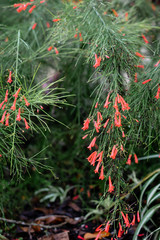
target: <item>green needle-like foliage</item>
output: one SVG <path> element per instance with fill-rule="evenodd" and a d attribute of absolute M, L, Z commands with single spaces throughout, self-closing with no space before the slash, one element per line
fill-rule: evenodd
<path fill-rule="evenodd" d="M 49 0 L 44 3 L 37 0 L 29 4 L 26 10 L 21 10 L 12 0 L 10 4 L 2 0 L 0 18 L 2 23 L 0 29 L 1 92 L 1 103 L 8 88 L 9 94 L 6 108 L 10 115 L 10 125 L 5 127 L 3 119 L 1 120 L 2 126 L 1 130 L 2 139 L 0 147 L 2 155 L 2 170 L 4 163 L 9 166 L 11 175 L 18 173 L 22 174 L 24 168 L 31 164 L 37 167 L 44 167 L 41 161 L 34 161 L 34 157 L 26 158 L 22 149 L 22 144 L 27 135 L 24 131 L 24 123 L 29 133 L 40 132 L 44 135 L 44 131 L 49 129 L 48 120 L 54 120 L 43 107 L 47 105 L 59 106 L 63 104 L 69 105 L 66 101 L 67 94 L 63 87 L 76 95 L 72 102 L 78 107 L 72 110 L 68 116 L 70 127 L 74 124 L 79 127 L 76 137 L 80 139 L 80 124 L 84 121 L 82 128 L 85 132 L 82 137 L 87 139 L 88 162 L 95 168 L 93 172 L 98 173 L 100 181 L 104 181 L 104 191 L 101 198 L 100 203 L 104 202 L 109 196 L 111 203 L 106 211 L 106 222 L 115 228 L 118 221 L 122 224 L 124 230 L 130 226 L 131 217 L 135 209 L 127 204 L 124 197 L 130 193 L 130 187 L 126 182 L 124 170 L 129 170 L 131 163 L 137 165 L 139 156 L 148 155 L 153 153 L 158 154 L 160 147 L 159 137 L 160 133 L 159 126 L 160 120 L 159 101 L 160 95 L 159 76 L 160 70 L 158 24 L 160 19 L 159 8 L 147 0 L 121 1 L 92 0 L 78 1 L 53 1 Z M 62 74 L 64 81 L 48 81 L 47 76 L 43 77 L 37 66 L 50 66 Z M 80 141 L 76 140 L 78 147 L 73 150 L 76 160 L 80 153 Z M 16 96 L 12 96 L 20 88 L 15 110 L 11 109 Z M 17 121 L 18 112 L 20 108 L 23 119 L 28 122 L 29 128 L 24 121 Z M 13 84 L 7 83 L 9 71 L 12 71 Z M 25 106 L 23 96 L 27 98 L 30 105 Z M 5 12 L 12 14 L 10 18 L 4 19 Z M 93 89 L 92 93 L 87 99 L 81 100 L 86 95 L 91 93 L 90 89 Z M 2 105 L 0 111 L 1 115 L 5 112 Z M 114 233 L 120 237 L 122 231 Z M 34 3 L 35 7 L 32 11 L 29 10 Z M 137 213 L 137 222 L 140 219 Z M 75 118 L 71 119 L 74 114 Z M 102 228 L 104 231 L 105 224 Z"/>

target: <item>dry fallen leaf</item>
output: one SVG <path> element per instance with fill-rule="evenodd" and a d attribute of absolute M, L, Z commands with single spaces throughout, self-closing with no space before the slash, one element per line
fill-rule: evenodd
<path fill-rule="evenodd" d="M 67 205 L 70 207 L 74 210 L 78 212 L 80 212 L 81 211 L 80 207 L 76 204 L 72 202 L 71 202 Z"/>
<path fill-rule="evenodd" d="M 27 232 L 28 234 L 28 232 L 32 233 L 36 231 L 35 230 L 31 228 L 31 230 L 29 227 L 25 227 L 21 226 L 20 228 L 23 232 Z"/>
<path fill-rule="evenodd" d="M 91 239 L 95 239 L 97 237 L 98 233 L 99 232 L 94 232 L 96 233 L 87 233 L 84 235 L 84 239 L 86 240 Z M 111 235 L 110 233 L 106 233 L 105 231 L 102 231 L 99 237 L 99 239 L 101 239 L 105 237 L 107 237 Z"/>
<path fill-rule="evenodd" d="M 40 226 L 36 226 L 32 225 L 32 230 L 33 228 L 36 232 L 40 232 L 42 230 Z M 44 224 L 40 221 L 36 221 L 37 224 Z"/>
<path fill-rule="evenodd" d="M 48 215 L 40 217 L 39 217 L 35 219 L 36 224 L 38 220 L 38 223 L 43 222 L 43 224 L 56 224 L 65 223 L 63 224 L 68 223 L 74 225 L 80 222 L 81 222 L 82 218 L 78 218 L 78 219 L 71 218 L 67 216 L 63 215 Z"/>
<path fill-rule="evenodd" d="M 63 232 L 58 234 L 54 234 L 54 240 L 69 240 L 68 231 Z"/>

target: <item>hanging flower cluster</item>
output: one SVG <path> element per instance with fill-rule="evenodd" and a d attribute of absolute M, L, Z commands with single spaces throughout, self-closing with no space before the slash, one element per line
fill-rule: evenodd
<path fill-rule="evenodd" d="M 16 9 L 18 13 L 23 12 L 21 11 L 26 11 L 29 5 L 30 6 L 31 6 L 29 10 L 27 11 L 31 14 L 36 7 L 36 5 L 34 5 L 34 0 L 30 0 L 30 2 L 24 3 L 16 3 L 14 4 L 14 8 L 18 8 Z M 45 3 L 45 0 L 42 0 L 39 2 L 40 4 Z"/>
<path fill-rule="evenodd" d="M 117 235 L 118 238 L 121 238 L 123 235 L 126 229 L 127 228 L 128 228 L 135 225 L 137 221 L 138 224 L 140 221 L 139 210 L 136 215 L 137 215 L 137 219 L 136 218 L 135 214 L 134 213 L 133 218 L 131 222 L 129 222 L 129 218 L 127 213 L 126 216 L 121 210 L 121 215 L 123 219 L 123 222 L 120 222 L 118 223 L 119 227 Z M 102 224 L 96 228 L 96 232 L 100 232 L 97 235 L 96 239 L 95 240 L 97 239 L 98 240 L 103 230 L 104 231 L 108 234 L 111 226 L 110 221 L 106 221 L 108 222 L 104 225 Z M 116 240 L 116 238 L 114 238 L 114 240 Z M 113 240 L 113 238 L 111 238 L 112 240 Z"/>
<path fill-rule="evenodd" d="M 92 119 L 93 121 L 93 125 L 96 132 L 97 133 L 102 133 L 99 131 L 106 129 L 106 133 L 110 133 L 111 130 L 112 132 L 113 126 L 119 128 L 120 131 L 122 135 L 122 141 L 123 143 L 123 138 L 125 138 L 125 134 L 122 127 L 122 116 L 125 121 L 126 117 L 120 112 L 123 111 L 129 111 L 130 108 L 128 104 L 120 94 L 117 94 L 115 98 L 113 103 L 109 100 L 110 98 L 110 94 L 112 93 L 109 93 L 104 104 L 104 109 L 108 109 L 110 104 L 112 103 L 112 114 L 108 114 L 108 115 L 107 119 L 103 119 L 102 113 L 98 110 L 97 111 L 97 118 L 96 120 Z M 96 163 L 95 173 L 98 173 L 100 168 L 100 174 L 99 179 L 103 180 L 104 178 L 104 169 L 103 158 L 105 153 L 104 150 L 96 150 L 91 153 L 87 159 L 89 163 L 94 167 Z M 111 151 L 110 156 L 111 159 L 116 159 L 116 157 L 119 151 L 122 152 L 124 151 L 123 145 L 118 146 L 118 144 L 114 144 Z M 93 148 L 98 149 L 98 147 L 96 143 L 98 136 L 95 136 L 90 143 L 88 147 L 89 150 L 91 151 Z M 89 125 L 91 121 L 91 118 L 87 118 L 84 122 L 82 129 L 84 131 L 89 129 Z M 114 187 L 112 184 L 111 178 L 109 175 L 109 188 L 108 192 L 110 192 L 114 191 Z M 130 165 L 131 163 L 131 155 L 130 153 L 127 161 L 126 164 Z M 136 163 L 138 163 L 138 159 L 136 154 L 134 154 L 135 162 Z M 98 105 L 96 102 L 95 109 L 97 109 Z M 88 134 L 83 137 L 84 140 L 88 135 Z M 107 112 L 111 112 L 111 109 Z"/>
<path fill-rule="evenodd" d="M 16 108 L 17 100 L 19 96 L 21 90 L 21 86 L 16 92 L 17 93 L 13 94 L 14 99 L 11 108 L 10 105 L 10 101 L 8 100 L 9 90 L 10 89 L 7 89 L 5 95 L 4 99 L 0 104 L 0 109 L 5 110 L 2 115 L 0 122 L 0 123 L 4 124 L 5 122 L 5 126 L 9 127 L 9 119 L 12 112 L 12 111 L 16 111 Z M 18 110 L 18 113 L 16 117 L 16 121 L 20 121 L 22 120 L 21 115 L 22 110 L 20 107 Z M 9 75 L 7 82 L 10 84 L 11 84 L 13 80 L 12 79 L 12 73 L 10 70 Z M 31 104 L 27 101 L 27 100 L 25 96 L 23 95 L 21 99 L 21 102 L 23 98 L 24 100 L 24 102 L 27 107 Z M 28 124 L 26 119 L 24 117 L 23 119 L 25 126 L 25 128 L 28 129 L 30 128 Z"/>
<path fill-rule="evenodd" d="M 30 2 L 24 3 L 16 3 L 13 5 L 15 9 L 16 8 L 17 8 L 17 12 L 19 13 L 23 11 L 26 11 L 29 5 L 30 7 L 31 8 L 27 11 L 31 14 L 33 11 L 37 6 L 38 5 L 34 5 L 34 0 L 30 0 Z M 54 18 L 56 19 L 51 20 L 55 23 L 60 21 L 62 19 L 58 18 Z M 37 28 L 37 23 L 35 22 L 32 26 L 32 30 L 35 30 L 36 26 Z M 56 56 L 58 53 L 59 55 L 59 52 L 57 48 L 55 46 L 54 48 Z M 46 22 L 46 27 L 49 28 L 50 28 L 50 23 L 48 22 Z M 46 3 L 46 1 L 44 0 L 42 0 L 38 3 L 41 4 Z M 51 51 L 53 48 L 53 46 L 49 46 L 51 47 L 48 47 L 48 51 Z M 81 34 L 82 33 L 79 33 L 80 39 L 81 42 L 83 40 Z"/>
<path fill-rule="evenodd" d="M 100 111 L 99 108 L 100 104 L 97 102 L 95 106 L 96 118 L 96 120 L 94 119 L 95 117 L 88 117 L 84 122 L 82 129 L 84 131 L 89 130 L 91 123 L 93 127 L 92 133 L 97 134 L 92 139 L 90 143 L 87 148 L 92 152 L 87 159 L 90 164 L 95 167 L 94 173 L 99 173 L 99 180 L 104 180 L 105 178 L 108 182 L 108 187 L 107 192 L 110 194 L 114 193 L 116 186 L 113 185 L 111 177 L 113 177 L 112 170 L 110 172 L 108 176 L 108 170 L 107 166 L 112 165 L 116 166 L 116 158 L 119 159 L 119 157 L 124 155 L 124 150 L 123 143 L 125 140 L 125 134 L 123 128 L 125 126 L 125 122 L 127 118 L 127 113 L 130 109 L 129 105 L 120 94 L 117 93 L 116 96 L 113 92 L 109 92 L 107 96 L 103 106 L 103 110 Z M 107 134 L 110 135 L 117 129 L 121 133 L 121 138 L 118 142 L 113 144 L 111 148 L 107 146 L 111 145 L 110 141 L 102 146 L 101 141 L 98 148 L 98 143 L 100 136 L 104 135 L 104 139 L 108 139 Z M 122 165 L 125 164 L 130 165 L 131 163 L 132 154 L 130 153 L 126 162 L 124 156 L 122 159 Z M 124 231 L 120 223 L 119 224 L 118 238 L 123 235 Z M 125 221 L 126 227 L 130 227 L 129 221 L 126 214 Z M 108 221 L 104 231 L 109 232 L 110 221 Z M 137 165 L 138 159 L 136 154 L 134 152 L 134 160 Z M 91 131 L 81 138 L 85 139 Z M 105 173 L 105 168 L 107 168 L 107 172 Z M 107 158 L 107 164 L 106 164 L 105 160 Z M 99 233 L 103 230 L 101 228 Z M 105 175 L 108 177 L 106 179 Z M 102 141 L 103 142 L 106 140 Z"/>

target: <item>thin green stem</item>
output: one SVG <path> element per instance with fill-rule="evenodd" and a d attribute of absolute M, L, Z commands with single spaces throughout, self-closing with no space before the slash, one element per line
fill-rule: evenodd
<path fill-rule="evenodd" d="M 10 174 L 12 174 L 13 163 L 14 147 L 15 142 L 16 128 L 16 113 L 17 113 L 15 109 L 15 117 L 14 122 L 13 135 L 12 144 L 11 153 L 11 157 L 10 166 L 11 166 L 10 170 Z M 14 84 L 15 82 L 14 89 L 16 90 L 17 81 L 18 69 L 18 63 L 19 53 L 20 37 L 20 30 L 18 30 L 17 46 L 16 58 L 16 62 L 15 75 L 15 79 Z"/>

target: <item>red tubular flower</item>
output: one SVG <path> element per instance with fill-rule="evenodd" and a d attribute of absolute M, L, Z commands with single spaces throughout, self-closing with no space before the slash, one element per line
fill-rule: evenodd
<path fill-rule="evenodd" d="M 79 235 L 78 234 L 77 238 L 82 240 L 86 240 L 84 238 Z"/>
<path fill-rule="evenodd" d="M 135 224 L 135 215 L 133 215 L 133 219 L 131 223 L 132 226 L 136 225 Z"/>
<path fill-rule="evenodd" d="M 118 17 L 119 16 L 115 9 L 111 9 L 113 13 L 115 16 L 116 17 Z"/>
<path fill-rule="evenodd" d="M 93 171 L 96 173 L 98 173 L 100 165 L 101 165 L 101 164 L 100 160 L 97 165 L 95 170 Z"/>
<path fill-rule="evenodd" d="M 33 30 L 36 28 L 37 24 L 38 23 L 34 23 L 32 27 L 32 31 Z"/>
<path fill-rule="evenodd" d="M 116 156 L 118 151 L 117 152 L 116 145 L 114 145 L 112 149 L 112 151 L 110 157 L 110 158 L 115 159 Z"/>
<path fill-rule="evenodd" d="M 157 99 L 159 99 L 160 98 L 160 94 L 158 90 L 157 93 L 155 97 Z"/>
<path fill-rule="evenodd" d="M 109 232 L 110 224 L 109 225 L 110 221 L 107 222 L 104 232 L 105 231 L 107 234 Z"/>
<path fill-rule="evenodd" d="M 89 135 L 87 134 L 83 136 L 82 139 L 84 139 Z"/>
<path fill-rule="evenodd" d="M 40 3 L 40 4 L 45 3 L 45 0 L 41 0 Z"/>
<path fill-rule="evenodd" d="M 98 106 L 98 101 L 95 105 L 95 108 L 99 107 Z"/>
<path fill-rule="evenodd" d="M 94 63 L 93 67 L 97 68 L 99 65 L 100 67 L 101 57 L 97 57 L 97 54 L 95 54 L 95 65 Z"/>
<path fill-rule="evenodd" d="M 130 227 L 129 219 L 128 218 L 128 214 L 126 214 L 126 223 L 125 221 L 126 227 Z"/>
<path fill-rule="evenodd" d="M 114 186 L 113 186 L 111 181 L 111 177 L 109 175 L 109 188 L 108 192 L 110 192 L 110 193 L 114 191 Z"/>
<path fill-rule="evenodd" d="M 5 126 L 9 126 L 9 119 L 10 113 L 7 113 L 6 117 Z"/>
<path fill-rule="evenodd" d="M 138 159 L 136 154 L 134 154 L 135 162 L 137 165 L 138 163 Z"/>
<path fill-rule="evenodd" d="M 104 108 L 106 108 L 106 110 L 111 102 L 109 102 L 110 93 L 109 93 L 106 99 L 106 101 L 104 105 Z"/>
<path fill-rule="evenodd" d="M 51 51 L 53 47 L 54 46 L 50 46 L 48 49 L 48 51 Z"/>
<path fill-rule="evenodd" d="M 50 28 L 50 24 L 51 23 L 47 22 L 46 23 L 47 28 Z"/>
<path fill-rule="evenodd" d="M 142 68 L 144 69 L 144 65 L 135 65 L 135 67 Z"/>
<path fill-rule="evenodd" d="M 140 218 L 139 211 L 137 211 L 137 222 L 140 222 Z"/>
<path fill-rule="evenodd" d="M 31 14 L 32 12 L 36 7 L 36 5 L 33 5 L 29 10 L 28 12 Z"/>
<path fill-rule="evenodd" d="M 146 83 L 151 81 L 153 79 L 149 79 L 144 81 L 143 80 L 142 84 L 146 84 Z"/>
<path fill-rule="evenodd" d="M 104 169 L 103 165 L 102 165 L 100 174 L 99 179 L 102 180 L 104 179 Z"/>
<path fill-rule="evenodd" d="M 113 106 L 118 112 L 118 106 L 117 101 L 118 103 L 118 97 L 115 97 L 115 102 Z"/>
<path fill-rule="evenodd" d="M 98 226 L 95 231 L 98 232 L 100 231 L 103 224 L 102 224 Z"/>
<path fill-rule="evenodd" d="M 24 4 L 21 3 L 15 3 L 14 6 L 14 8 L 18 7 Z"/>
<path fill-rule="evenodd" d="M 95 120 L 94 122 L 94 126 L 96 130 L 97 134 L 99 132 L 100 126 L 99 127 L 100 123 L 99 125 Z"/>
<path fill-rule="evenodd" d="M 6 106 L 5 104 L 2 108 L 2 110 L 4 110 Z"/>
<path fill-rule="evenodd" d="M 18 95 L 21 89 L 20 87 L 15 94 L 13 96 L 16 98 L 18 98 Z"/>
<path fill-rule="evenodd" d="M 22 4 L 16 11 L 19 13 L 24 10 L 24 8 Z"/>
<path fill-rule="evenodd" d="M 29 4 L 23 4 L 23 11 L 25 11 L 27 9 L 28 5 Z"/>
<path fill-rule="evenodd" d="M 127 165 L 131 165 L 131 160 L 132 154 L 129 154 L 129 156 L 126 163 Z"/>
<path fill-rule="evenodd" d="M 134 82 L 138 83 L 136 82 L 138 82 L 137 77 L 137 73 L 135 73 L 135 78 Z"/>
<path fill-rule="evenodd" d="M 9 77 L 7 81 L 8 83 L 12 83 L 12 77 L 11 79 L 12 71 L 9 72 Z"/>
<path fill-rule="evenodd" d="M 79 33 L 80 41 L 83 41 L 82 35 L 83 34 Z"/>
<path fill-rule="evenodd" d="M 122 108 L 123 112 L 125 110 L 129 110 L 131 108 L 129 106 L 125 101 L 121 95 L 120 97 L 120 101 Z"/>
<path fill-rule="evenodd" d="M 103 127 L 106 128 L 107 125 L 109 121 L 109 119 L 107 119 L 107 121 L 105 123 Z"/>
<path fill-rule="evenodd" d="M 119 119 L 117 118 L 117 114 L 115 112 L 115 126 L 117 127 L 121 127 L 122 126 L 121 123 L 121 115 L 119 113 L 118 117 L 119 115 Z"/>
<path fill-rule="evenodd" d="M 158 100 L 160 97 L 160 87 L 158 86 L 157 94 L 156 94 L 155 98 Z"/>
<path fill-rule="evenodd" d="M 86 159 L 88 160 L 90 164 L 94 166 L 95 164 L 95 162 L 97 158 L 97 151 L 94 151 L 94 152 L 90 154 L 90 156 Z"/>
<path fill-rule="evenodd" d="M 17 98 L 15 98 L 12 106 L 11 105 L 11 110 L 13 110 L 13 112 L 16 108 L 16 104 Z"/>
<path fill-rule="evenodd" d="M 3 124 L 5 119 L 6 112 L 6 110 L 3 114 L 1 119 L 0 122 L 1 123 Z"/>
<path fill-rule="evenodd" d="M 142 38 L 143 38 L 145 43 L 148 44 L 149 42 L 146 37 L 142 34 Z"/>
<path fill-rule="evenodd" d="M 96 240 L 98 240 L 100 236 L 102 231 L 100 230 L 95 239 Z"/>
<path fill-rule="evenodd" d="M 102 162 L 103 151 L 101 151 L 97 156 L 98 159 L 97 160 L 98 162 Z"/>
<path fill-rule="evenodd" d="M 156 67 L 160 64 L 160 60 L 153 66 Z"/>
<path fill-rule="evenodd" d="M 56 55 L 60 53 L 59 52 L 56 47 L 54 47 Z"/>
<path fill-rule="evenodd" d="M 135 53 L 137 57 L 138 56 L 142 58 L 142 59 L 146 58 L 144 56 L 137 52 Z"/>
<path fill-rule="evenodd" d="M 21 109 L 19 107 L 18 113 L 16 119 L 16 121 L 21 121 L 21 115 L 20 117 L 21 111 Z"/>
<path fill-rule="evenodd" d="M 24 117 L 25 127 L 27 129 L 29 129 L 30 128 L 25 118 Z"/>
<path fill-rule="evenodd" d="M 83 127 L 81 129 L 84 131 L 88 129 L 89 127 L 90 119 L 88 117 L 85 121 L 84 119 Z"/>
<path fill-rule="evenodd" d="M 124 149 L 122 144 L 120 148 L 122 152 Z"/>
<path fill-rule="evenodd" d="M 130 224 L 128 218 L 128 214 L 126 214 L 126 217 L 122 211 L 121 212 L 122 216 L 126 225 L 126 227 L 130 227 Z"/>
<path fill-rule="evenodd" d="M 0 103 L 0 110 L 3 105 L 5 101 L 2 101 L 2 103 Z"/>
<path fill-rule="evenodd" d="M 26 106 L 29 106 L 30 104 L 25 97 L 26 96 L 23 96 L 25 103 Z"/>
<path fill-rule="evenodd" d="M 96 137 L 94 137 L 90 144 L 87 148 L 88 148 L 90 151 L 92 147 L 94 147 L 96 141 Z"/>
<path fill-rule="evenodd" d="M 121 97 L 118 93 L 117 95 L 117 102 L 120 103 L 121 103 Z"/>
<path fill-rule="evenodd" d="M 122 136 L 124 139 L 125 136 L 124 131 L 122 131 Z"/>
<path fill-rule="evenodd" d="M 121 238 L 122 237 L 124 230 L 123 232 L 122 227 L 119 221 L 119 227 L 118 236 L 116 237 Z"/>
<path fill-rule="evenodd" d="M 128 21 L 128 12 L 126 12 L 125 15 L 125 20 Z"/>
<path fill-rule="evenodd" d="M 8 100 L 8 88 L 6 91 L 4 102 L 7 102 Z"/>
<path fill-rule="evenodd" d="M 97 115 L 97 123 L 99 126 L 100 123 L 100 119 L 102 122 L 103 119 L 101 114 L 98 110 Z"/>
<path fill-rule="evenodd" d="M 57 22 L 61 20 L 62 19 L 56 18 L 58 19 L 54 19 L 51 21 L 56 22 Z"/>
<path fill-rule="evenodd" d="M 125 223 L 126 219 L 126 218 L 123 212 L 121 211 L 122 216 L 124 220 Z"/>

